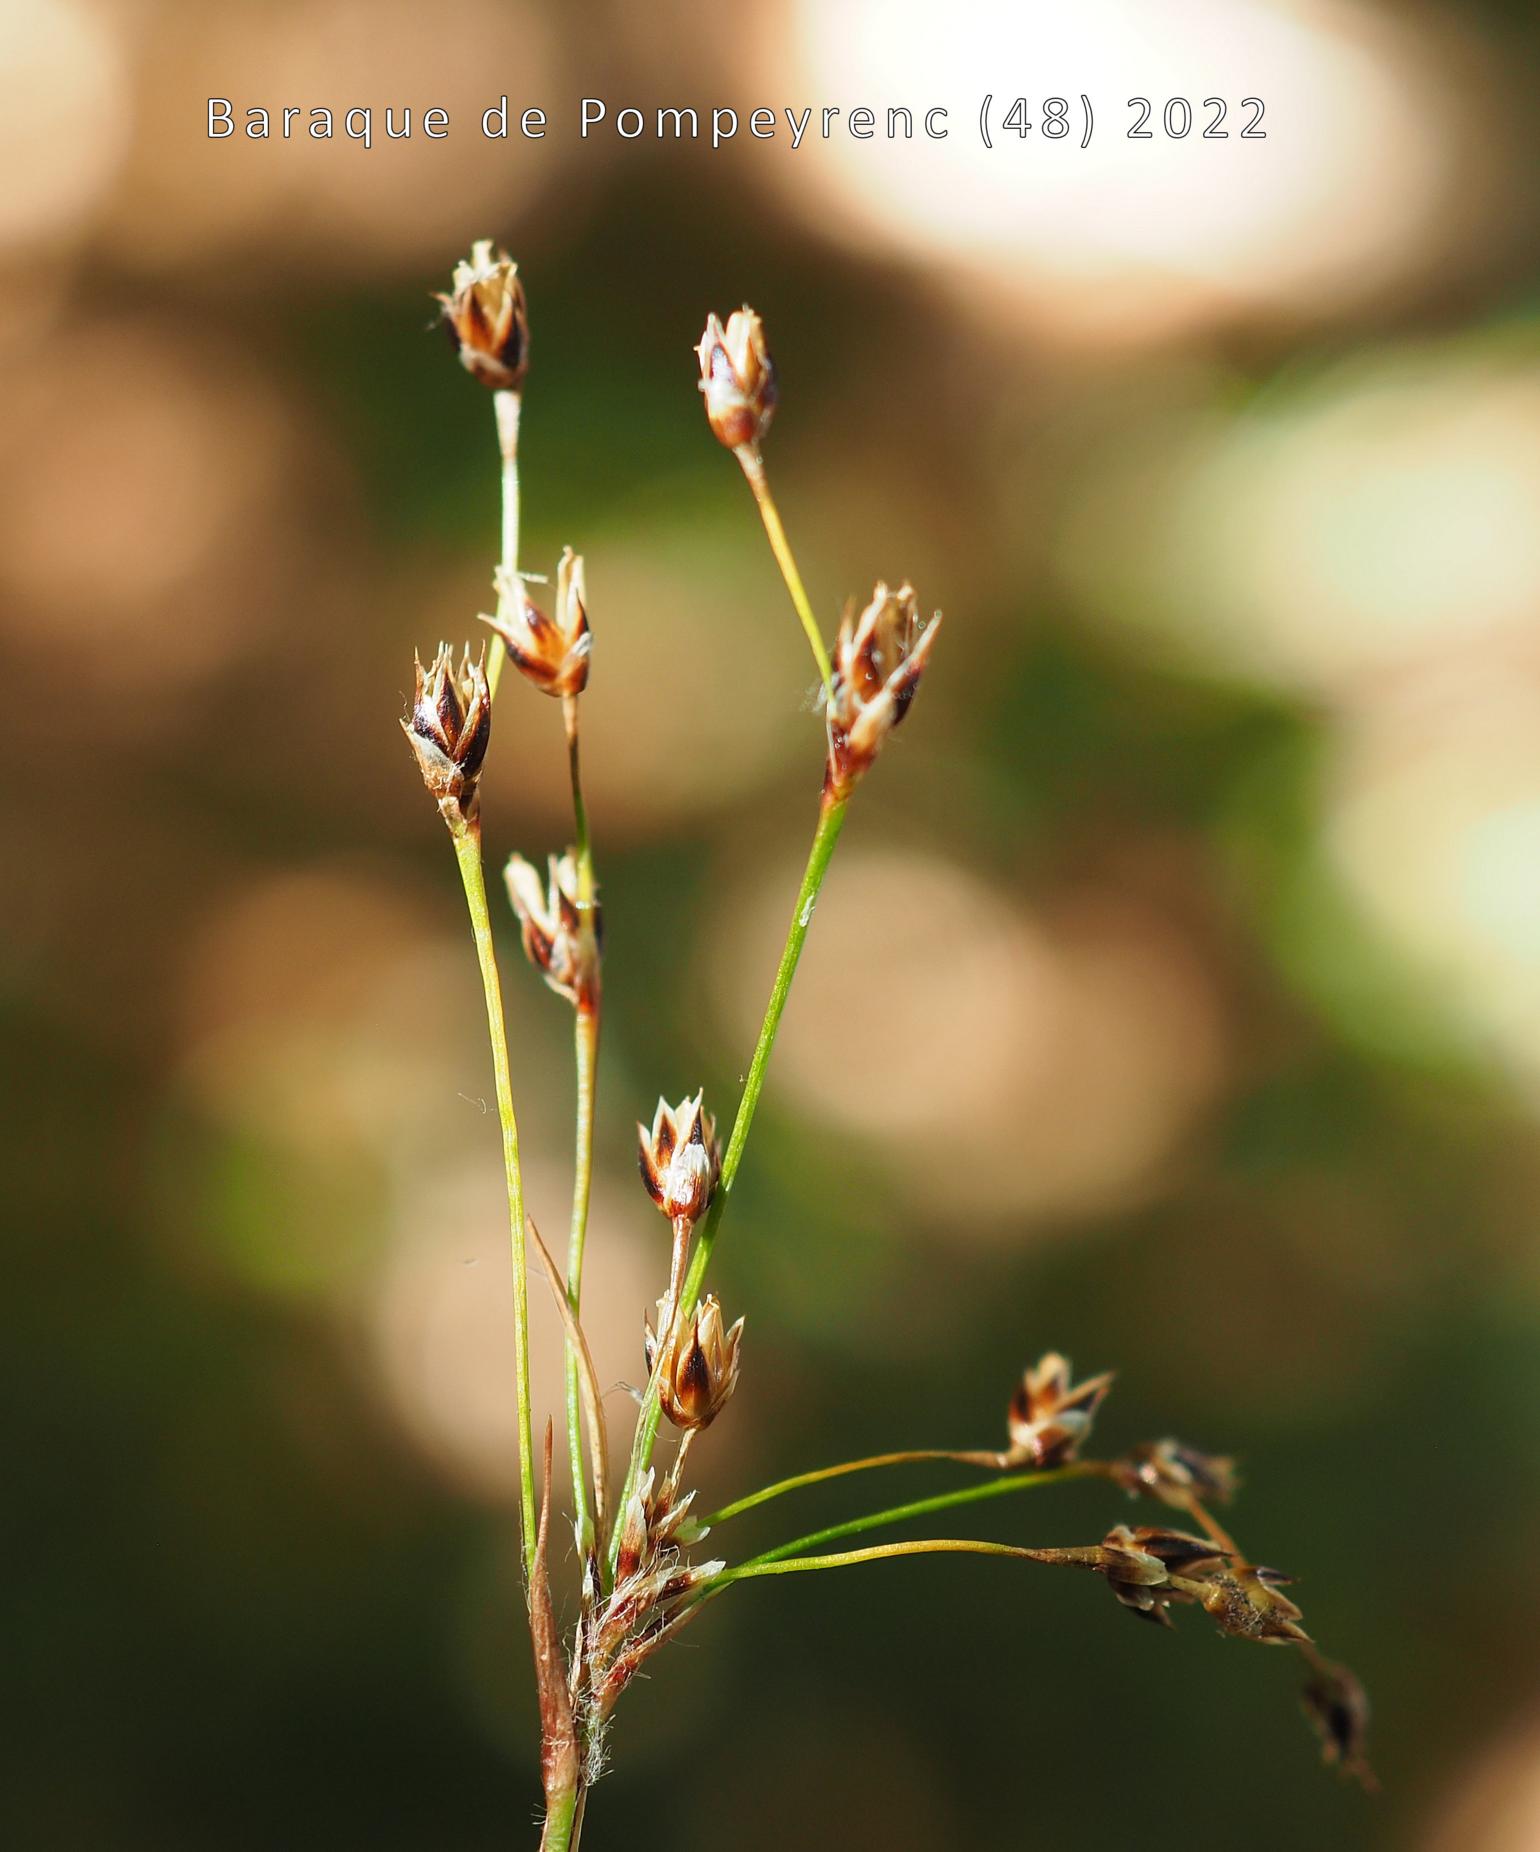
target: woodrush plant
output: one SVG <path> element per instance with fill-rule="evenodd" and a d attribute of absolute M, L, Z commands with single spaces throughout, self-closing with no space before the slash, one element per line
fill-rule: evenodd
<path fill-rule="evenodd" d="M 1302 1699 L 1330 1764 L 1372 1786 L 1365 1750 L 1367 1703 L 1357 1679 L 1317 1651 L 1279 1572 L 1255 1563 L 1211 1513 L 1235 1492 L 1233 1462 L 1164 1437 L 1104 1459 L 1083 1453 L 1112 1374 L 1075 1382 L 1067 1359 L 1051 1351 L 1025 1372 L 1007 1406 L 1006 1445 L 996 1450 L 903 1450 L 824 1466 L 749 1492 L 702 1519 L 684 1482 L 691 1449 L 733 1395 L 739 1380 L 744 1319 L 727 1326 L 717 1299 L 701 1290 L 744 1156 L 779 1024 L 847 809 L 889 736 L 906 717 L 941 628 L 939 612 L 924 620 L 913 588 L 879 583 L 864 606 L 848 605 L 828 652 L 770 489 L 761 450 L 776 404 L 776 376 L 760 318 L 745 306 L 722 323 L 711 314 L 696 351 L 709 429 L 739 462 L 820 674 L 826 741 L 823 789 L 810 852 L 725 1152 L 700 1092 L 673 1107 L 661 1099 L 637 1143 L 642 1180 L 672 1234 L 667 1281 L 644 1335 L 645 1385 L 621 1482 L 613 1497 L 601 1394 L 582 1324 L 583 1269 L 593 1163 L 594 1102 L 601 1013 L 601 911 L 581 776 L 580 729 L 592 648 L 582 558 L 566 549 L 557 570 L 552 614 L 534 604 L 519 565 L 519 423 L 529 357 L 529 314 L 516 264 L 480 240 L 438 300 L 463 367 L 491 392 L 501 463 L 503 525 L 488 648 L 418 660 L 411 714 L 401 723 L 454 846 L 482 976 L 505 1171 L 511 1244 L 522 1560 L 541 1722 L 545 1852 L 577 1846 L 589 1792 L 605 1767 L 607 1724 L 645 1661 L 728 1589 L 756 1578 L 830 1570 L 923 1553 L 967 1553 L 1091 1571 L 1134 1616 L 1169 1628 L 1174 1607 L 1200 1607 L 1226 1636 L 1293 1649 L 1309 1669 Z M 483 862 L 479 785 L 506 661 L 527 684 L 562 703 L 573 813 L 574 843 L 540 870 L 514 854 L 504 876 L 528 961 L 574 1012 L 575 1156 L 564 1278 L 526 1212 L 507 1035 Z M 1089 1477 L 1167 1507 L 1194 1528 L 1118 1523 L 1087 1546 L 1050 1549 L 939 1535 L 830 1550 L 849 1539 L 1032 1489 Z M 694 1558 L 699 1546 L 744 1513 L 822 1481 L 913 1463 L 964 1466 L 984 1480 L 857 1516 L 738 1560 Z M 528 1255 L 532 1245 L 550 1284 L 565 1335 L 565 1422 L 580 1582 L 564 1636 L 549 1579 L 553 1429 L 545 1427 L 538 1501 L 529 1386 Z M 662 1419 L 679 1435 L 662 1477 L 652 1457 Z"/>

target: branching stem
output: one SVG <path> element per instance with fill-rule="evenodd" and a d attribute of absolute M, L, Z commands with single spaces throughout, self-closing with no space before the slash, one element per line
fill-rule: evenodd
<path fill-rule="evenodd" d="M 944 1553 L 973 1554 L 1052 1564 L 1076 1562 L 1093 1553 L 1034 1548 L 981 1540 L 940 1538 L 901 1541 L 837 1553 L 791 1559 L 758 1560 L 725 1570 L 705 1585 L 700 1600 L 705 1601 L 733 1583 L 764 1576 L 826 1570 L 900 1557 Z"/>
<path fill-rule="evenodd" d="M 821 1549 L 825 1544 L 941 1511 L 982 1502 L 1040 1486 L 1086 1477 L 1103 1476 L 1102 1462 L 1083 1461 L 1041 1471 L 1011 1474 L 979 1484 L 956 1489 L 850 1519 L 805 1535 L 748 1559 L 738 1570 L 775 1562 Z"/>

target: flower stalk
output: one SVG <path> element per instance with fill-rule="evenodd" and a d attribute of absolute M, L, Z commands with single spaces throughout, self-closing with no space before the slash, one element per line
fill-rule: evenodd
<path fill-rule="evenodd" d="M 709 1527 L 714 1528 L 746 1512 L 787 1494 L 813 1485 L 862 1472 L 901 1465 L 924 1463 L 953 1463 L 997 1471 L 1007 1462 L 1001 1453 L 982 1450 L 908 1449 L 860 1458 L 801 1473 L 758 1489 L 731 1502 L 702 1520 Z"/>
<path fill-rule="evenodd" d="M 523 1186 L 505 1017 L 486 892 L 479 825 L 473 822 L 452 833 L 482 980 L 503 1153 L 510 1226 L 515 1332 L 515 1384 L 518 1426 L 522 1551 L 526 1583 L 533 1577 L 536 1537 L 529 1362 L 527 1267 Z"/>
<path fill-rule="evenodd" d="M 677 1304 L 687 1311 L 699 1293 L 741 1161 L 766 1077 L 773 1048 L 825 876 L 845 821 L 847 804 L 845 800 L 824 801 L 777 970 L 722 1163 L 720 1181 L 700 1229 Z M 644 1394 L 624 1486 L 616 1508 L 622 1510 L 648 1464 L 660 1419 L 658 1376 L 655 1369 Z M 608 1567 L 613 1577 L 618 1541 L 612 1537 Z"/>
<path fill-rule="evenodd" d="M 498 592 L 498 615 L 512 620 L 516 602 L 522 595 L 522 583 L 517 575 L 520 540 L 521 501 L 518 449 L 522 399 L 520 390 L 496 390 L 493 401 L 500 460 L 501 512 L 499 565 L 496 580 Z M 506 643 L 500 637 L 493 643 L 488 670 L 489 691 L 495 699 L 507 654 Z"/>
<path fill-rule="evenodd" d="M 575 1124 L 573 1184 L 567 1267 L 567 1297 L 574 1319 L 580 1316 L 582 1280 L 592 1183 L 594 1127 L 601 1007 L 594 863 L 581 778 L 579 696 L 570 693 L 562 698 L 574 819 L 580 963 L 593 975 L 575 1000 L 574 1013 Z M 582 1415 L 578 1357 L 569 1339 L 565 1356 L 567 1428 L 574 1492 L 574 1522 L 580 1552 L 587 1561 L 595 1549 L 594 1527 L 585 1494 L 582 1466 Z M 601 1503 L 603 1488 L 596 1488 Z"/>
<path fill-rule="evenodd" d="M 832 696 L 832 665 L 769 484 L 761 452 L 756 443 L 738 447 L 734 452 L 755 500 L 766 535 L 819 670 L 825 701 Z"/>

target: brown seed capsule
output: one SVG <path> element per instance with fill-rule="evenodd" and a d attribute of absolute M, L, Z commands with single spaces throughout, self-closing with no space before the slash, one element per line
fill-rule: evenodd
<path fill-rule="evenodd" d="M 1306 1714 L 1320 1738 L 1324 1763 L 1338 1768 L 1345 1777 L 1358 1780 L 1367 1790 L 1374 1791 L 1378 1786 L 1367 1757 L 1367 1735 L 1371 1712 L 1367 1695 L 1359 1679 L 1347 1667 L 1322 1660 L 1316 1663 L 1312 1676 L 1302 1691 L 1302 1701 Z"/>
<path fill-rule="evenodd" d="M 400 723 L 415 753 L 424 780 L 450 827 L 462 827 L 474 819 L 478 804 L 478 780 L 490 738 L 491 706 L 482 659 L 473 660 L 467 647 L 456 670 L 450 646 L 442 643 L 428 670 L 417 657 L 412 712 Z"/>
<path fill-rule="evenodd" d="M 709 1294 L 690 1319 L 678 1320 L 665 1341 L 665 1350 L 659 1371 L 659 1401 L 664 1414 L 676 1426 L 690 1431 L 708 1426 L 730 1398 L 738 1380 L 742 1318 L 724 1332 L 719 1303 Z"/>
<path fill-rule="evenodd" d="M 827 707 L 828 754 L 825 787 L 833 798 L 845 799 L 876 756 L 888 734 L 903 720 L 919 683 L 942 618 L 938 613 L 921 629 L 915 592 L 906 582 L 896 593 L 879 581 L 868 604 L 858 616 L 847 610 L 840 626 L 833 657 L 833 683 Z"/>
<path fill-rule="evenodd" d="M 651 1131 L 639 1123 L 639 1166 L 642 1178 L 657 1205 L 672 1221 L 693 1224 L 705 1213 L 716 1187 L 720 1171 L 720 1155 L 713 1118 L 704 1112 L 701 1093 L 673 1108 L 659 1099 Z"/>
<path fill-rule="evenodd" d="M 1233 1462 L 1229 1457 L 1209 1455 L 1168 1437 L 1158 1441 L 1143 1443 L 1112 1464 L 1111 1475 L 1131 1495 L 1145 1492 L 1178 1509 L 1189 1508 L 1194 1499 L 1228 1503 L 1238 1485 Z"/>
<path fill-rule="evenodd" d="M 1048 1353 L 1025 1373 L 1012 1398 L 1007 1417 L 1010 1442 L 1008 1464 L 1030 1465 L 1043 1469 L 1063 1464 L 1075 1458 L 1081 1443 L 1089 1434 L 1094 1416 L 1113 1381 L 1112 1372 L 1104 1373 L 1075 1386 L 1071 1386 L 1071 1365 L 1060 1353 Z"/>
<path fill-rule="evenodd" d="M 601 918 L 597 899 L 591 904 L 590 933 L 584 933 L 582 908 L 578 896 L 578 869 L 573 853 L 548 857 L 548 883 L 544 885 L 535 866 L 517 854 L 510 857 L 504 872 L 510 901 L 519 919 L 525 954 L 555 992 L 582 1008 L 592 1007 L 597 997 Z"/>
<path fill-rule="evenodd" d="M 592 644 L 586 609 L 583 560 L 568 547 L 559 562 L 554 620 L 541 611 L 529 597 L 521 579 L 510 586 L 499 578 L 500 613 L 482 618 L 501 638 L 518 670 L 538 689 L 555 697 L 576 696 L 587 686 Z"/>
<path fill-rule="evenodd" d="M 1238 1564 L 1218 1570 L 1207 1578 L 1201 1605 L 1225 1634 L 1266 1644 L 1307 1645 L 1311 1638 L 1299 1624 L 1303 1611 L 1278 1590 L 1291 1579 L 1276 1570 L 1245 1564 Z"/>
<path fill-rule="evenodd" d="M 1173 1576 L 1190 1583 L 1223 1566 L 1225 1558 L 1212 1540 L 1160 1527 L 1129 1527 L 1121 1524 L 1109 1531 L 1103 1541 L 1097 1566 L 1110 1585 L 1116 1598 L 1138 1617 L 1168 1627 L 1172 1624 L 1167 1610 L 1172 1603 L 1195 1600 L 1195 1591 L 1172 1582 Z"/>
<path fill-rule="evenodd" d="M 525 294 L 516 265 L 500 250 L 494 258 L 492 240 L 475 241 L 469 259 L 461 259 L 454 268 L 451 293 L 438 295 L 443 319 L 456 346 L 462 366 L 483 385 L 493 390 L 520 392 L 528 369 L 529 332 Z"/>
<path fill-rule="evenodd" d="M 768 429 L 776 402 L 776 372 L 766 344 L 763 325 L 756 313 L 746 306 L 730 315 L 725 330 L 714 313 L 709 316 L 697 349 L 706 413 L 713 433 L 729 450 L 758 445 Z"/>

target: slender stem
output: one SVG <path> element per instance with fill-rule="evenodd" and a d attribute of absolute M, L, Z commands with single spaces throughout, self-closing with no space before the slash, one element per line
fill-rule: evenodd
<path fill-rule="evenodd" d="M 812 1485 L 859 1472 L 896 1465 L 926 1462 L 951 1462 L 997 1471 L 1003 1469 L 1007 1461 L 999 1452 L 922 1449 L 891 1452 L 839 1463 L 835 1465 L 802 1473 L 759 1489 L 733 1502 L 702 1520 L 705 1525 L 714 1528 L 734 1517 L 783 1495 Z"/>
<path fill-rule="evenodd" d="M 831 693 L 832 675 L 830 660 L 771 491 L 762 458 L 756 446 L 745 445 L 734 452 L 754 496 L 768 539 L 817 664 L 826 697 Z"/>
<path fill-rule="evenodd" d="M 1227 1531 L 1208 1511 L 1196 1496 L 1189 1498 L 1186 1508 L 1204 1531 L 1222 1550 L 1239 1560 L 1244 1560 L 1238 1547 Z"/>
<path fill-rule="evenodd" d="M 1038 1549 L 976 1539 L 921 1539 L 895 1542 L 843 1552 L 785 1560 L 760 1560 L 724 1570 L 703 1587 L 702 1599 L 707 1599 L 735 1582 L 764 1576 L 817 1571 L 900 1557 L 941 1553 L 960 1553 L 1000 1557 L 1044 1563 L 1078 1562 L 1079 1558 L 1075 1552 Z"/>
<path fill-rule="evenodd" d="M 688 1217 L 679 1217 L 672 1220 L 672 1239 L 669 1282 L 660 1317 L 658 1344 L 661 1353 L 668 1346 L 681 1311 L 680 1296 L 684 1278 L 693 1224 Z"/>
<path fill-rule="evenodd" d="M 518 455 L 521 396 L 517 392 L 497 391 L 493 398 L 501 464 L 501 539 L 499 569 L 499 616 L 512 616 L 514 600 L 519 596 L 517 573 L 520 527 L 520 489 Z M 494 635 L 487 668 L 488 693 L 495 698 L 507 652 L 502 640 Z"/>
<path fill-rule="evenodd" d="M 598 1010 L 579 1007 L 575 1012 L 575 1052 L 576 1086 L 574 1183 L 567 1266 L 567 1298 L 575 1317 L 579 1311 L 593 1160 L 594 1097 L 599 1025 Z M 584 1557 L 592 1549 L 593 1535 L 583 1464 L 581 1399 L 578 1361 L 570 1341 L 566 1347 L 566 1400 L 569 1452 L 572 1471 L 575 1525 Z"/>
<path fill-rule="evenodd" d="M 479 824 L 471 823 L 452 833 L 474 936 L 483 985 L 501 1132 L 510 1223 L 515 1325 L 515 1356 L 522 1525 L 522 1554 L 527 1582 L 532 1574 L 536 1534 L 529 1372 L 527 1273 L 523 1192 L 516 1119 L 513 1104 L 507 1034 L 484 880 Z"/>
<path fill-rule="evenodd" d="M 1013 1474 L 978 1485 L 964 1487 L 844 1521 L 803 1536 L 747 1559 L 739 1568 L 781 1561 L 843 1538 L 941 1511 L 981 1502 L 1047 1484 L 1100 1475 L 1100 1462 L 1076 1462 L 1044 1471 Z"/>
<path fill-rule="evenodd" d="M 664 1493 L 665 1503 L 670 1506 L 676 1501 L 682 1480 L 685 1463 L 695 1436 L 699 1430 L 688 1429 L 682 1435 L 665 1483 Z"/>
<path fill-rule="evenodd" d="M 846 817 L 847 799 L 824 802 L 781 957 L 723 1161 L 719 1185 L 700 1230 L 679 1301 L 686 1311 L 697 1297 L 735 1181 L 768 1068 L 770 1057 L 821 887 Z M 638 1418 L 628 1470 L 615 1512 L 623 1515 L 634 1488 L 647 1466 L 659 1421 L 656 1369 Z M 608 1566 L 612 1576 L 621 1528 L 618 1519 L 610 1541 Z"/>
<path fill-rule="evenodd" d="M 594 914 L 595 882 L 591 845 L 581 784 L 578 697 L 565 696 L 563 702 L 573 806 L 580 924 L 587 964 L 594 974 L 591 987 L 576 1005 L 574 1031 L 576 1089 L 573 1192 L 567 1267 L 567 1295 L 575 1319 L 580 1313 L 582 1275 L 592 1181 L 595 1102 L 600 1021 L 600 994 Z M 586 1561 L 594 1546 L 593 1523 L 584 1483 L 581 1398 L 578 1361 L 570 1340 L 566 1346 L 566 1409 L 576 1528 L 581 1554 Z M 603 1506 L 603 1488 L 596 1486 L 594 1504 Z"/>
<path fill-rule="evenodd" d="M 568 750 L 569 774 L 574 814 L 575 846 L 580 886 L 580 904 L 592 908 L 594 896 L 594 874 L 586 807 L 582 789 L 580 755 L 580 711 L 579 696 L 566 694 L 561 700 Z"/>

